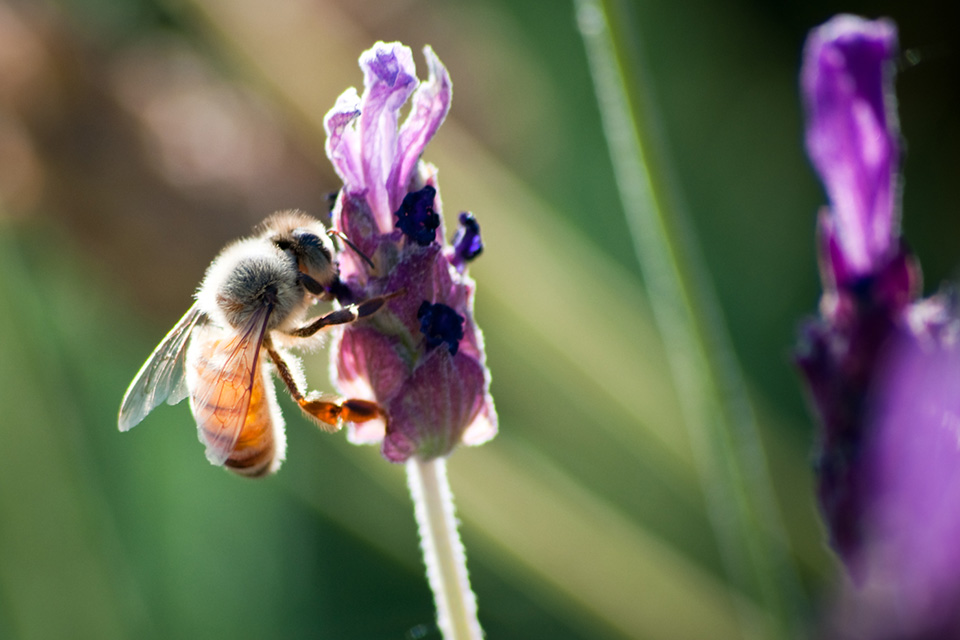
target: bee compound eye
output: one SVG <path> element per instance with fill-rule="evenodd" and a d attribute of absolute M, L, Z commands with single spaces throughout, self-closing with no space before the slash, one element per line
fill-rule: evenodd
<path fill-rule="evenodd" d="M 297 228 L 292 231 L 292 236 L 300 243 L 306 246 L 315 245 L 319 240 L 318 236 L 314 233 L 304 228 Z"/>
<path fill-rule="evenodd" d="M 332 255 L 328 243 L 330 241 L 307 229 L 297 228 L 292 233 L 297 252 L 299 259 L 308 261 L 313 266 L 318 266 L 332 262 Z"/>

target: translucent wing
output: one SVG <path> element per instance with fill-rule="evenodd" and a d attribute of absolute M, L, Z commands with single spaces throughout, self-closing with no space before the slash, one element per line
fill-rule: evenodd
<path fill-rule="evenodd" d="M 117 422 L 121 431 L 127 431 L 136 425 L 159 404 L 166 401 L 170 404 L 176 404 L 187 396 L 184 384 L 184 354 L 189 336 L 203 315 L 195 303 L 184 315 L 164 338 L 139 370 L 126 392 L 122 401 Z"/>
<path fill-rule="evenodd" d="M 191 406 L 198 428 L 198 436 L 205 445 L 207 458 L 213 465 L 222 465 L 230 458 L 247 418 L 252 392 L 258 371 L 261 347 L 272 307 L 264 307 L 256 312 L 239 332 L 208 326 L 198 330 L 189 355 L 188 383 Z"/>

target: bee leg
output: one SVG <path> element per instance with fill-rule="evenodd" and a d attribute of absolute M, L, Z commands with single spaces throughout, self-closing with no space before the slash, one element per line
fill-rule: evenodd
<path fill-rule="evenodd" d="M 310 276 L 302 272 L 298 272 L 298 278 L 300 282 L 308 292 L 322 299 L 330 299 L 330 295 L 326 288 L 316 280 Z"/>
<path fill-rule="evenodd" d="M 279 353 L 265 339 L 264 345 L 282 380 L 293 398 L 305 413 L 313 419 L 321 429 L 330 432 L 335 432 L 340 429 L 341 421 L 362 422 L 377 418 L 385 418 L 385 414 L 378 404 L 371 401 L 356 399 L 346 399 L 337 401 L 325 400 L 308 400 L 299 389 L 288 366 Z"/>
<path fill-rule="evenodd" d="M 360 318 L 368 316 L 376 312 L 390 299 L 402 294 L 403 290 L 386 295 L 374 297 L 359 303 L 329 312 L 306 325 L 290 331 L 287 334 L 296 337 L 309 337 L 328 326 L 350 323 Z"/>

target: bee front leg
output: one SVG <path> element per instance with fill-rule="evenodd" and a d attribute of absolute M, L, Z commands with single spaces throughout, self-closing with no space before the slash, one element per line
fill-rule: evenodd
<path fill-rule="evenodd" d="M 305 413 L 314 420 L 321 429 L 330 432 L 339 431 L 342 421 L 346 421 L 358 423 L 367 421 L 377 418 L 385 419 L 386 415 L 377 403 L 370 401 L 358 399 L 346 399 L 334 401 L 328 400 L 311 400 L 306 398 L 298 387 L 288 366 L 281 356 L 265 338 L 264 345 L 280 376 L 291 395 Z"/>
<path fill-rule="evenodd" d="M 376 312 L 390 299 L 402 294 L 403 290 L 386 295 L 370 298 L 362 302 L 329 312 L 306 325 L 287 332 L 290 336 L 299 337 L 309 337 L 328 326 L 350 323 L 360 318 L 368 316 Z"/>

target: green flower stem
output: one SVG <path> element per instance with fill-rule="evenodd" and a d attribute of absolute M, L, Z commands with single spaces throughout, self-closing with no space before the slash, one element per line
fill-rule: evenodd
<path fill-rule="evenodd" d="M 484 635 L 478 621 L 476 598 L 470 587 L 464 548 L 458 533 L 452 494 L 447 477 L 445 457 L 426 461 L 413 457 L 406 464 L 409 489 L 415 506 L 415 515 L 418 525 L 429 584 L 434 594 L 437 611 L 437 623 L 445 640 L 480 640 Z"/>
<path fill-rule="evenodd" d="M 684 418 L 710 517 L 730 581 L 746 593 L 759 599 L 771 617 L 772 635 L 780 637 L 795 635 L 794 616 L 787 603 L 795 604 L 801 590 L 788 551 L 788 543 L 772 490 L 764 451 L 736 357 L 729 345 L 722 315 L 678 211 L 666 211 L 665 192 L 652 176 L 647 162 L 649 141 L 643 134 L 651 125 L 628 90 L 628 79 L 619 55 L 625 44 L 617 41 L 603 0 L 574 0 L 591 70 L 620 195 L 656 321 L 660 331 L 684 413 Z M 630 87 L 642 87 L 642 68 L 631 67 Z M 743 628 L 744 636 L 761 635 L 763 630 Z"/>

